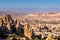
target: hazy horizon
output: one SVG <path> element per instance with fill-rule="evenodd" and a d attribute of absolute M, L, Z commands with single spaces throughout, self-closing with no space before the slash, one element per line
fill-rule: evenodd
<path fill-rule="evenodd" d="M 13 11 L 18 12 L 60 12 L 60 8 L 6 8 L 8 9 L 4 8 L 0 8 L 0 11 L 10 11 L 15 12 Z"/>
<path fill-rule="evenodd" d="M 60 7 L 59 3 L 60 5 L 60 0 L 0 0 L 0 12 L 1 10 L 4 11 L 8 11 L 9 10 L 16 11 L 29 12 L 60 12 Z"/>

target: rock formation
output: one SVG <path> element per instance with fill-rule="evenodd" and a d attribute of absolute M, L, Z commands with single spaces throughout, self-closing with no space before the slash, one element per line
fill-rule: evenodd
<path fill-rule="evenodd" d="M 6 15 L 2 15 L 0 18 L 0 28 L 3 32 L 4 33 L 10 33 L 8 34 L 15 33 L 17 31 L 19 31 L 18 30 L 20 27 L 20 21 L 15 18 L 15 19 L 10 16 L 9 14 L 4 14 Z M 17 32 L 17 33 L 18 33 L 19 32 Z"/>
<path fill-rule="evenodd" d="M 51 35 L 48 35 L 46 39 L 47 40 L 52 40 L 52 39 Z"/>
<path fill-rule="evenodd" d="M 3 25 L 3 21 L 1 17 L 0 19 L 0 27 L 4 26 Z"/>
<path fill-rule="evenodd" d="M 26 23 L 24 26 L 24 35 L 27 37 L 31 40 L 32 32 L 31 28 L 29 24 L 30 23 Z"/>

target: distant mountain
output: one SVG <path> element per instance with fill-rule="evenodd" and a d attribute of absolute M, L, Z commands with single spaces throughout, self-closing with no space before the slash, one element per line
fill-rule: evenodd
<path fill-rule="evenodd" d="M 60 20 L 60 12 L 42 12 L 44 13 L 36 14 L 38 13 L 34 14 L 28 14 L 23 17 L 23 18 L 30 19 L 41 20 Z"/>
<path fill-rule="evenodd" d="M 5 11 L 12 11 L 23 12 L 60 12 L 60 8 L 0 8 L 0 10 Z"/>

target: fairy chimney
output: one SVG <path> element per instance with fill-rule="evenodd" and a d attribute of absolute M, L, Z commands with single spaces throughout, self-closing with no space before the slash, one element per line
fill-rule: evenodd
<path fill-rule="evenodd" d="M 9 22 L 12 23 L 12 17 L 8 14 L 4 14 L 6 15 L 2 15 L 2 18 L 4 22 L 5 23 Z"/>
<path fill-rule="evenodd" d="M 6 32 L 8 29 L 11 34 L 11 30 L 12 26 L 11 28 L 12 21 L 12 17 L 8 14 L 3 15 L 1 17 L 1 21 L 0 19 L 1 23 L 0 24 L 2 24 L 4 25 L 2 25 L 5 30 L 6 28 Z M 3 23 L 2 22 L 3 19 Z"/>
<path fill-rule="evenodd" d="M 21 21 L 17 20 L 17 24 L 15 26 L 17 30 L 20 26 L 20 22 Z"/>
<path fill-rule="evenodd" d="M 31 40 L 32 32 L 32 31 L 30 27 L 29 23 L 26 23 L 24 26 L 24 35 L 30 39 Z"/>
<path fill-rule="evenodd" d="M 52 40 L 52 38 L 50 34 L 49 33 L 46 39 L 47 40 Z"/>
<path fill-rule="evenodd" d="M 1 17 L 0 19 L 0 27 L 4 26 L 3 25 L 3 21 Z"/>

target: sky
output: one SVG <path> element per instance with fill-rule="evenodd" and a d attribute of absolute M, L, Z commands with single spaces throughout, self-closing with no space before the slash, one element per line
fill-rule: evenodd
<path fill-rule="evenodd" d="M 21 10 L 19 9 L 23 10 L 22 9 L 28 10 L 33 9 L 36 11 L 36 9 L 39 10 L 39 9 L 43 10 L 45 9 L 51 11 L 52 8 L 52 11 L 56 11 L 60 11 L 60 0 L 0 0 L 0 9 L 15 9 L 13 8 L 17 9 Z M 42 8 L 43 9 L 41 9 L 41 8 Z M 56 9 L 57 9 L 58 10 L 56 10 Z"/>

